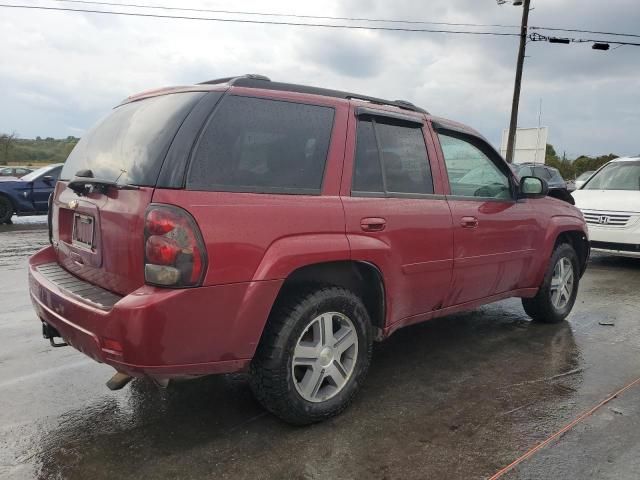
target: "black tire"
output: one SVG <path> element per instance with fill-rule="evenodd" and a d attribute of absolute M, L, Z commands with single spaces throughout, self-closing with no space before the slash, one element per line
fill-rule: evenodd
<path fill-rule="evenodd" d="M 367 311 L 362 302 L 355 294 L 344 288 L 328 286 L 317 286 L 288 293 L 285 298 L 274 307 L 251 365 L 250 374 L 250 384 L 255 396 L 265 408 L 286 422 L 296 425 L 304 425 L 322 421 L 341 413 L 350 403 L 365 377 L 370 363 L 373 342 L 371 324 Z M 357 353 L 352 371 L 343 387 L 333 396 L 324 401 L 314 402 L 306 400 L 299 392 L 294 380 L 293 353 L 299 340 L 313 320 L 323 313 L 336 312 L 344 315 L 350 320 L 357 335 Z"/>
<path fill-rule="evenodd" d="M 6 223 L 11 223 L 11 218 L 14 212 L 14 207 L 10 199 L 3 195 L 0 195 L 0 225 Z"/>
<path fill-rule="evenodd" d="M 564 320 L 571 311 L 575 302 L 579 286 L 580 274 L 579 262 L 578 257 L 573 247 L 565 242 L 556 246 L 553 252 L 542 284 L 536 296 L 532 298 L 522 298 L 522 304 L 525 311 L 534 321 L 544 323 L 558 323 Z M 555 267 L 561 259 L 568 259 L 571 265 L 573 276 L 573 284 L 571 293 L 567 302 L 562 308 L 558 308 L 553 304 L 551 283 Z"/>

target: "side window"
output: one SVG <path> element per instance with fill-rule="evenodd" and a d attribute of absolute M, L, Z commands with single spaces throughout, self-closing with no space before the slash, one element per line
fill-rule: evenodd
<path fill-rule="evenodd" d="M 22 168 L 16 168 L 15 172 L 17 176 L 18 175 L 22 175 L 21 176 L 26 174 L 30 171 Z"/>
<path fill-rule="evenodd" d="M 229 96 L 224 98 L 206 127 L 196 148 L 187 180 L 187 188 L 193 190 L 262 192 L 313 194 L 320 193 L 333 124 L 334 108 L 249 97 Z"/>
<path fill-rule="evenodd" d="M 353 190 L 360 192 L 384 193 L 383 179 L 380 159 L 374 129 L 374 124 L 370 121 L 359 121 L 357 129 L 357 137 L 355 167 L 354 173 Z"/>
<path fill-rule="evenodd" d="M 439 137 L 449 178 L 452 195 L 471 197 L 506 199 L 511 199 L 511 192 L 509 180 L 506 174 L 502 172 L 484 152 L 468 141 L 446 134 L 440 133 Z"/>
<path fill-rule="evenodd" d="M 356 154 L 353 187 L 353 192 L 362 192 L 383 193 L 389 196 L 396 194 L 432 194 L 434 190 L 425 142 L 420 125 L 382 118 L 358 121 Z"/>

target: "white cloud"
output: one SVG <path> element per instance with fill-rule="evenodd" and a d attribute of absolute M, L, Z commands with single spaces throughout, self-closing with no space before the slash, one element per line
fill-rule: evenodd
<path fill-rule="evenodd" d="M 18 131 L 23 136 L 64 136 L 84 130 L 127 95 L 159 86 L 192 83 L 234 74 L 261 73 L 277 80 L 348 90 L 375 96 L 408 99 L 435 113 L 471 124 L 496 144 L 509 116 L 517 39 L 433 34 L 358 31 L 196 21 L 162 20 L 82 14 L 2 9 L 0 19 L 0 59 L 0 131 Z M 640 122 L 636 107 L 640 102 L 640 66 L 637 47 L 625 47 L 609 52 L 594 52 L 586 45 L 556 45 L 538 43 L 529 45 L 523 87 L 520 122 L 523 127 L 537 124 L 538 99 L 543 99 L 543 124 L 550 126 L 550 140 L 569 155 L 605 153 L 636 154 L 640 152 L 636 137 Z M 252 0 L 239 5 L 220 1 L 191 1 L 188 6 L 251 11 L 460 22 L 518 24 L 521 10 L 508 5 L 498 7 L 493 0 L 433 0 L 427 3 L 409 0 L 381 1 L 359 0 L 306 3 L 287 0 L 268 3 Z M 531 16 L 531 25 L 588 27 L 597 30 L 633 31 L 640 22 L 640 4 L 635 0 L 613 0 L 609 2 L 586 2 L 578 0 L 537 0 Z M 235 16 L 211 13 L 201 15 L 231 18 Z"/>

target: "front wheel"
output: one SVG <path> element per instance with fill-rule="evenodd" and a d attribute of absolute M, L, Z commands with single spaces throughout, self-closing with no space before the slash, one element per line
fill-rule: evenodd
<path fill-rule="evenodd" d="M 348 406 L 363 380 L 368 369 L 372 348 L 372 337 L 369 317 L 366 309 L 359 298 L 349 290 L 337 287 L 322 287 L 293 294 L 274 309 L 251 366 L 251 387 L 256 397 L 268 410 L 289 423 L 301 425 L 322 421 L 340 413 Z"/>
<path fill-rule="evenodd" d="M 0 225 L 4 223 L 11 223 L 11 218 L 14 212 L 13 204 L 11 202 L 6 196 L 0 195 Z"/>
<path fill-rule="evenodd" d="M 573 247 L 568 244 L 560 244 L 554 250 L 542 284 L 536 296 L 529 299 L 523 299 L 522 303 L 525 311 L 534 321 L 545 323 L 558 323 L 564 320 L 572 310 L 577 295 L 579 283 L 579 264 L 578 257 Z"/>

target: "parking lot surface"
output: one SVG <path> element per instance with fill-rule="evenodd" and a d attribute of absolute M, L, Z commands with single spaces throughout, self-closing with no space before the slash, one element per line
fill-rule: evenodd
<path fill-rule="evenodd" d="M 114 370 L 93 362 L 71 348 L 52 348 L 40 336 L 40 325 L 28 300 L 26 257 L 48 242 L 45 225 L 38 219 L 0 227 L 0 325 L 3 335 L 0 351 L 0 478 L 88 478 L 349 479 L 488 478 L 640 376 L 640 261 L 594 255 L 582 282 L 577 303 L 568 321 L 557 325 L 531 324 L 516 299 L 492 304 L 476 311 L 440 319 L 397 332 L 387 342 L 376 345 L 370 373 L 354 404 L 342 415 L 327 422 L 302 429 L 288 426 L 264 411 L 252 397 L 244 375 L 210 377 L 173 384 L 164 390 L 145 380 L 136 380 L 120 392 L 110 392 L 104 385 Z M 634 479 L 640 470 L 640 381 L 589 415 L 501 477 L 509 479 L 603 478 Z"/>

